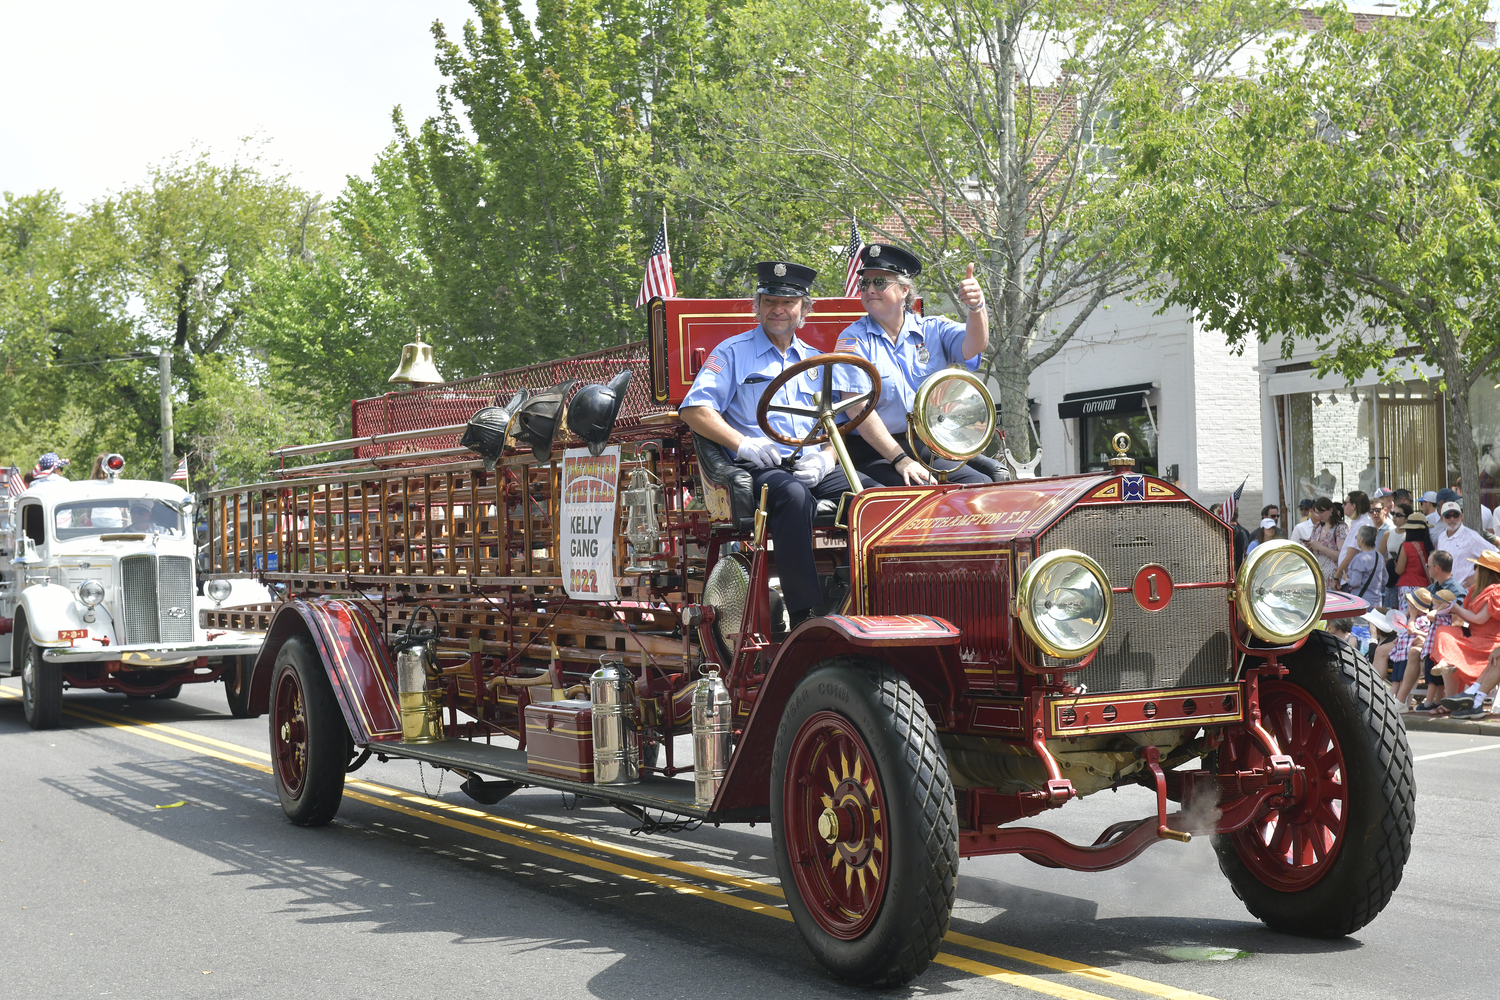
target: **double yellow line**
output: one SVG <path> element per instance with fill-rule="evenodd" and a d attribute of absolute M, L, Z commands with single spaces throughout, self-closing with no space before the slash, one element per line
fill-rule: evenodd
<path fill-rule="evenodd" d="M 548 857 L 786 921 L 792 921 L 779 886 L 607 842 L 448 803 L 378 783 L 347 778 L 345 795 L 366 804 Z M 949 944 L 1080 977 L 1098 984 L 1169 1000 L 1215 1000 L 1198 993 L 950 930 L 944 938 Z M 161 723 L 144 723 L 107 711 L 70 705 L 65 701 L 64 714 L 263 772 L 271 772 L 270 754 Z M 942 951 L 934 959 L 938 964 L 1063 1000 L 1113 1000 L 1099 994 Z M 583 853 L 579 850 L 612 856 L 698 879 L 697 883 Z M 713 884 L 770 897 L 779 902 L 764 902 L 709 886 Z M 20 698 L 15 688 L 0 687 L 0 697 Z"/>

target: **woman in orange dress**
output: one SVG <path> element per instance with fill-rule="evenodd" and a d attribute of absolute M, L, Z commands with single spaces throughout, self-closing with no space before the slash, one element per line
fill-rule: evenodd
<path fill-rule="evenodd" d="M 1442 679 L 1446 695 L 1442 701 L 1455 718 L 1484 716 L 1483 704 L 1487 687 L 1479 683 L 1490 667 L 1492 655 L 1500 645 L 1500 553 L 1490 550 L 1471 560 L 1476 563 L 1476 575 L 1464 604 L 1451 607 L 1451 615 L 1470 624 L 1470 634 L 1466 636 L 1457 624 L 1436 628 L 1433 655 L 1436 662 L 1431 672 Z"/>

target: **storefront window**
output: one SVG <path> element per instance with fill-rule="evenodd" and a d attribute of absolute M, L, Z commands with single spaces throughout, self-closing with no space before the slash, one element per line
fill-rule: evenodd
<path fill-rule="evenodd" d="M 1129 435 L 1132 442 L 1130 454 L 1136 461 L 1135 470 L 1154 476 L 1158 475 L 1157 434 L 1149 416 L 1144 412 L 1129 415 L 1089 416 L 1078 418 L 1080 437 L 1080 472 L 1106 472 L 1112 469 L 1107 460 L 1115 455 L 1111 442 L 1116 433 L 1123 431 Z"/>
<path fill-rule="evenodd" d="M 1379 484 L 1373 436 L 1373 393 L 1367 389 L 1340 389 L 1331 391 L 1293 394 L 1283 397 L 1291 472 L 1288 505 L 1305 498 L 1329 497 L 1337 500 L 1351 490 L 1374 491 Z"/>

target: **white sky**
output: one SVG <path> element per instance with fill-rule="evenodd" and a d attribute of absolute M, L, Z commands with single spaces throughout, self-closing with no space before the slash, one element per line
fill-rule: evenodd
<path fill-rule="evenodd" d="M 74 207 L 144 179 L 147 166 L 200 144 L 227 158 L 243 136 L 258 135 L 268 141 L 267 156 L 291 173 L 295 182 L 332 198 L 350 173 L 364 174 L 391 137 L 390 110 L 399 103 L 413 128 L 436 109 L 435 92 L 442 79 L 433 64 L 432 20 L 441 20 L 455 39 L 472 10 L 463 0 L 0 0 L 0 190 L 21 193 L 56 187 Z"/>
<path fill-rule="evenodd" d="M 436 110 L 435 92 L 440 83 L 429 26 L 440 19 L 455 40 L 473 11 L 465 0 L 55 0 L 0 0 L 0 191 L 20 193 L 56 187 L 74 207 L 144 179 L 147 167 L 199 143 L 228 158 L 244 136 L 257 134 L 268 140 L 266 155 L 292 174 L 294 182 L 333 197 L 349 173 L 364 174 L 393 135 L 389 113 L 400 103 L 412 128 Z"/>

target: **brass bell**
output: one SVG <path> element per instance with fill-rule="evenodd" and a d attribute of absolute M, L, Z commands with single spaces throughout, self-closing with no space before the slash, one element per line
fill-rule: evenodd
<path fill-rule="evenodd" d="M 422 342 L 421 329 L 417 329 L 415 342 L 404 345 L 399 365 L 388 381 L 392 383 L 407 383 L 413 385 L 429 385 L 441 383 L 445 381 L 437 369 L 433 360 L 432 345 Z"/>

